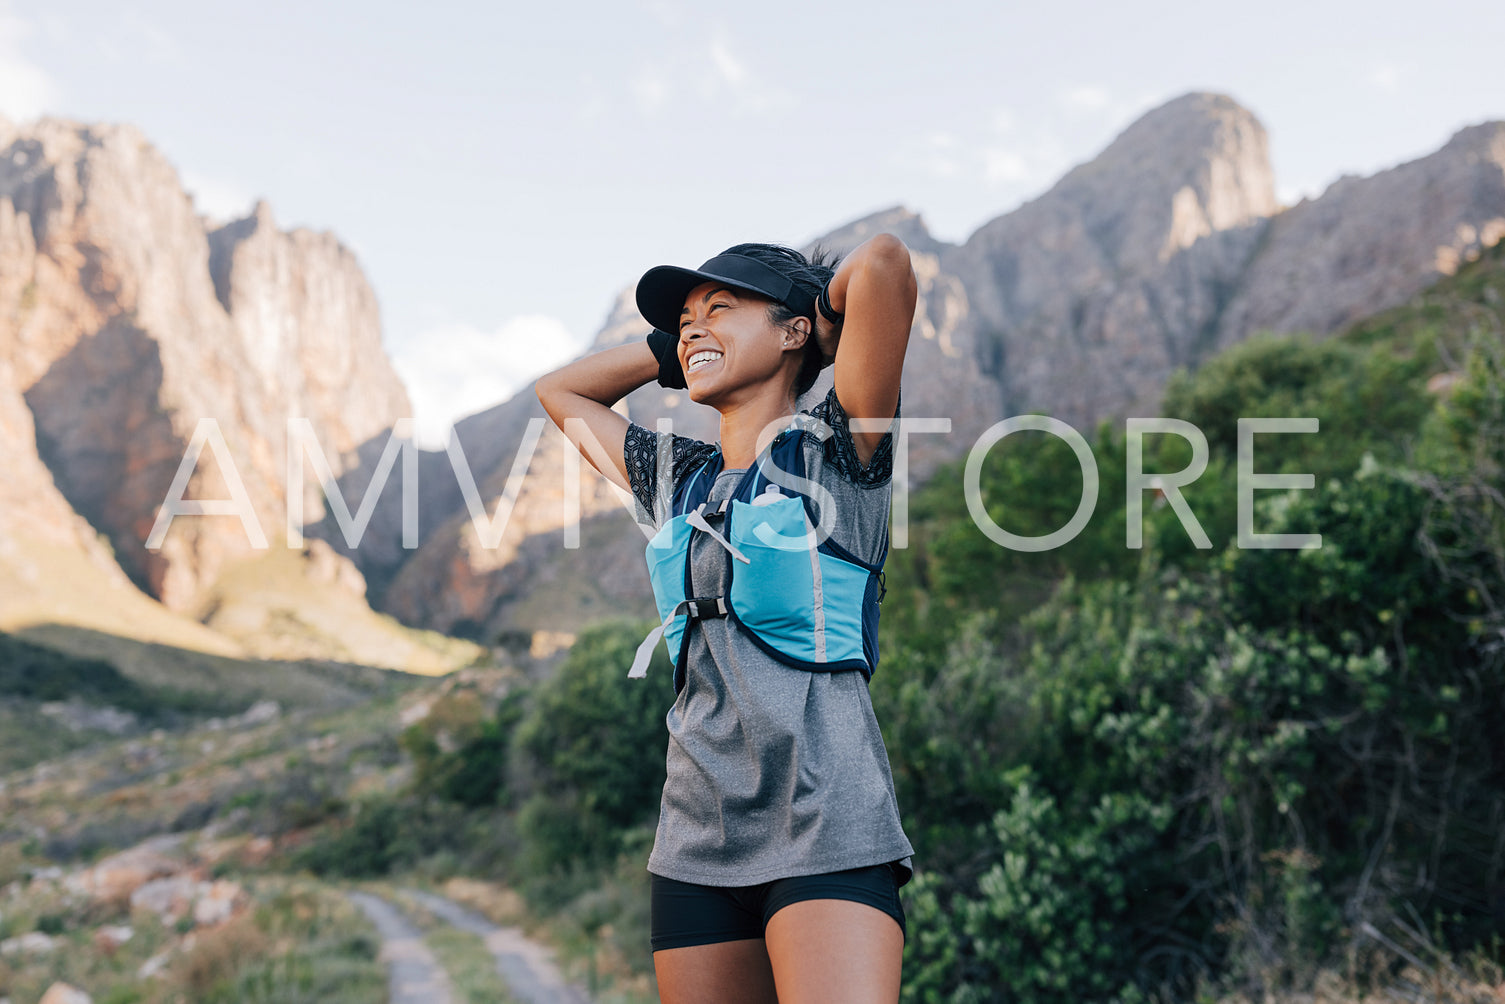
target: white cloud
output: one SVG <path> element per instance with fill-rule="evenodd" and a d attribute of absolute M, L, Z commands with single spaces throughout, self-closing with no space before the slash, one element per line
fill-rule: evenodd
<path fill-rule="evenodd" d="M 675 47 L 690 54 L 684 57 L 639 64 L 634 72 L 615 81 L 604 92 L 587 79 L 590 97 L 582 118 L 598 118 L 607 103 L 619 108 L 625 103 L 644 116 L 655 116 L 671 103 L 694 100 L 723 112 L 727 109 L 762 114 L 781 108 L 793 108 L 797 103 L 792 93 L 761 75 L 755 62 L 748 60 L 723 27 L 711 31 L 676 40 Z M 644 7 L 653 18 L 672 17 L 675 28 L 683 27 L 683 16 L 675 15 L 665 3 L 650 0 Z"/>
<path fill-rule="evenodd" d="M 558 319 L 545 315 L 523 315 L 511 319 L 491 333 L 466 324 L 448 325 L 428 330 L 394 352 L 394 365 L 406 387 L 414 409 L 415 440 L 422 448 L 443 449 L 453 424 L 461 418 L 503 402 L 536 377 L 574 358 L 586 348 L 586 342 L 572 335 Z"/>
<path fill-rule="evenodd" d="M 1401 68 L 1394 64 L 1386 62 L 1373 67 L 1367 77 L 1369 84 L 1379 90 L 1391 93 L 1398 92 L 1402 74 Z"/>
<path fill-rule="evenodd" d="M 1040 184 L 1051 180 L 1068 166 L 1068 155 L 1059 137 L 1038 128 L 1019 129 L 1009 113 L 1001 111 L 998 115 L 962 130 L 936 130 L 917 134 L 905 144 L 896 145 L 891 161 L 906 170 L 944 181 L 980 182 L 991 188 Z M 1006 140 L 998 134 L 1008 130 L 1014 134 Z"/>
<path fill-rule="evenodd" d="M 991 120 L 992 128 L 999 133 L 1006 133 L 1012 131 L 1017 123 L 1017 117 L 1014 112 L 1007 108 L 1001 107 L 994 110 Z"/>
<path fill-rule="evenodd" d="M 31 24 L 10 14 L 7 5 L 0 0 L 0 113 L 17 120 L 28 120 L 38 117 L 55 107 L 58 100 L 57 88 L 50 77 L 22 54 L 20 44 L 31 32 Z"/>
<path fill-rule="evenodd" d="M 1131 94 L 1112 90 L 1096 85 L 1078 85 L 1059 92 L 1056 101 L 1069 112 L 1104 122 L 1115 130 L 1124 128 L 1149 110 L 1164 103 L 1170 96 L 1146 90 Z"/>
<path fill-rule="evenodd" d="M 1002 149 L 988 149 L 983 152 L 984 164 L 984 177 L 990 183 L 1014 183 L 1028 181 L 1034 177 L 1034 173 L 1025 157 L 1015 151 Z"/>
<path fill-rule="evenodd" d="M 1111 95 L 1106 89 L 1093 85 L 1078 85 L 1069 88 L 1059 94 L 1059 100 L 1062 105 L 1071 110 L 1083 112 L 1097 112 L 1106 109 L 1113 103 Z"/>
<path fill-rule="evenodd" d="M 254 205 L 255 199 L 250 193 L 235 183 L 209 177 L 185 170 L 182 174 L 183 185 L 193 199 L 198 213 L 220 222 L 243 218 L 249 214 Z"/>
<path fill-rule="evenodd" d="M 702 65 L 702 80 L 692 89 L 704 93 L 719 87 L 724 89 L 741 108 L 761 113 L 780 107 L 790 107 L 796 104 L 791 93 L 758 77 L 748 69 L 748 64 L 734 52 L 724 33 L 718 31 L 706 46 L 709 57 L 709 66 Z"/>
<path fill-rule="evenodd" d="M 645 114 L 654 114 L 664 105 L 670 94 L 669 83 L 660 71 L 652 67 L 644 67 L 632 80 L 630 86 L 639 110 Z"/>
<path fill-rule="evenodd" d="M 960 174 L 961 168 L 956 155 L 960 152 L 958 148 L 958 139 L 954 134 L 943 131 L 936 131 L 927 135 L 922 142 L 927 149 L 921 156 L 921 161 L 929 174 L 934 177 L 944 179 L 952 179 Z"/>
<path fill-rule="evenodd" d="M 1059 178 L 1070 165 L 1070 156 L 1061 139 L 1048 131 L 1033 128 L 1024 135 L 1017 137 L 1006 145 L 983 145 L 980 154 L 982 179 L 990 186 L 1035 186 L 1050 183 Z"/>
<path fill-rule="evenodd" d="M 746 67 L 731 52 L 724 40 L 718 38 L 711 41 L 710 52 L 715 68 L 723 80 L 734 88 L 739 88 L 747 82 L 748 78 Z"/>

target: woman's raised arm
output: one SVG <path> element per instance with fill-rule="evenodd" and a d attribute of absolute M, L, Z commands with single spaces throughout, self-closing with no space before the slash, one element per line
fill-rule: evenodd
<path fill-rule="evenodd" d="M 624 459 L 624 444 L 628 421 L 610 407 L 631 391 L 658 378 L 660 364 L 646 341 L 640 340 L 590 354 L 542 376 L 535 383 L 535 391 L 545 411 L 587 461 L 606 478 L 626 490 L 631 490 Z"/>
<path fill-rule="evenodd" d="M 917 300 L 917 282 L 907 246 L 898 237 L 883 232 L 861 244 L 843 260 L 827 287 L 832 309 L 844 315 L 841 325 L 835 327 L 817 311 L 817 340 L 829 358 L 834 352 L 834 384 L 839 403 L 850 418 L 892 419 L 898 403 L 900 377 Z M 867 464 L 883 435 L 882 431 L 852 432 L 860 462 Z"/>

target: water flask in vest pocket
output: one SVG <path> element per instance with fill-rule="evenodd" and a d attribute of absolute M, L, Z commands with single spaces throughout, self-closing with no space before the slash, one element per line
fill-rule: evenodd
<path fill-rule="evenodd" d="M 775 503 L 786 497 L 781 493 L 778 485 L 770 482 L 766 487 L 762 493 L 754 497 L 751 504 L 756 506 L 767 505 Z"/>

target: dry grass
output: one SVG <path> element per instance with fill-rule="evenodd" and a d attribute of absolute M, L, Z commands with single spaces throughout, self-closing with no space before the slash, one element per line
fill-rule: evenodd
<path fill-rule="evenodd" d="M 174 976 L 191 1000 L 202 1000 L 218 984 L 231 978 L 242 966 L 267 954 L 272 944 L 249 911 L 229 919 L 223 924 L 196 937 L 193 945 L 174 967 Z"/>
<path fill-rule="evenodd" d="M 202 598 L 206 623 L 242 646 L 246 652 L 273 659 L 315 658 L 396 669 L 424 675 L 440 675 L 487 658 L 486 649 L 471 642 L 405 626 L 390 616 L 373 611 L 364 597 L 311 576 L 309 561 L 300 550 L 276 546 L 230 565 Z"/>
<path fill-rule="evenodd" d="M 1352 958 L 1346 971 L 1330 968 L 1322 969 L 1310 981 L 1310 989 L 1299 991 L 1266 991 L 1260 994 L 1198 995 L 1200 999 L 1216 999 L 1219 1004 L 1505 1004 L 1505 969 L 1478 953 L 1456 960 L 1434 950 L 1429 951 L 1430 964 L 1414 957 L 1408 961 L 1385 949 L 1370 949 Z"/>
<path fill-rule="evenodd" d="M 447 897 L 478 912 L 496 924 L 503 926 L 523 926 L 529 920 L 526 905 L 521 896 L 514 890 L 501 884 L 473 878 L 453 877 L 442 884 L 440 891 Z"/>

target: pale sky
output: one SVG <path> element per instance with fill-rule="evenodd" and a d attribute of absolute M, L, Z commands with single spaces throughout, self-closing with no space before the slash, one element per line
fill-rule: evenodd
<path fill-rule="evenodd" d="M 231 217 L 265 197 L 280 224 L 332 231 L 358 254 L 382 305 L 385 341 L 409 387 L 424 440 L 433 445 L 451 420 L 499 401 L 525 381 L 581 350 L 599 328 L 619 291 L 655 263 L 694 264 L 747 239 L 799 245 L 854 218 L 899 203 L 921 213 L 937 237 L 954 241 L 1047 189 L 1069 167 L 1093 156 L 1142 111 L 1193 89 L 1226 92 L 1254 112 L 1269 132 L 1279 195 L 1290 203 L 1349 173 L 1367 174 L 1435 150 L 1462 126 L 1505 117 L 1505 3 L 1274 2 L 1234 5 L 1147 0 L 1136 3 L 712 4 L 665 0 L 539 4 L 272 2 L 227 4 L 192 0 L 0 0 L 0 113 L 23 121 L 43 114 L 136 124 L 172 160 L 204 212 Z"/>

